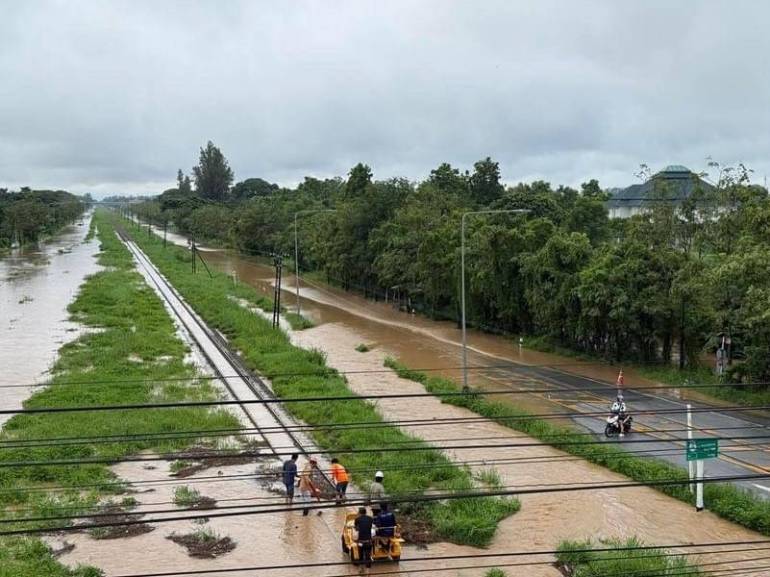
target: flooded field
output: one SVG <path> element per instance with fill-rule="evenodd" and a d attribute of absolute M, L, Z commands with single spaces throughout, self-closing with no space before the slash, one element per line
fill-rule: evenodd
<path fill-rule="evenodd" d="M 84 277 L 99 270 L 94 256 L 98 249 L 96 241 L 85 242 L 90 219 L 86 218 L 81 226 L 70 226 L 53 239 L 39 246 L 13 250 L 10 254 L 0 257 L 0 368 L 0 399 L 5 408 L 19 408 L 32 389 L 20 386 L 45 380 L 47 372 L 55 359 L 56 352 L 63 344 L 77 338 L 78 325 L 68 321 L 67 306 L 74 298 Z M 0 426 L 7 420 L 8 415 L 0 415 Z"/>

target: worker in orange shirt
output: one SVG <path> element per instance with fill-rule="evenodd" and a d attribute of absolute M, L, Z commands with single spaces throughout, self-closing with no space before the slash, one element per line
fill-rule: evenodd
<path fill-rule="evenodd" d="M 339 462 L 338 458 L 332 458 L 330 475 L 335 484 L 335 500 L 338 505 L 342 504 L 346 498 L 346 492 L 349 481 L 349 477 L 345 468 Z"/>

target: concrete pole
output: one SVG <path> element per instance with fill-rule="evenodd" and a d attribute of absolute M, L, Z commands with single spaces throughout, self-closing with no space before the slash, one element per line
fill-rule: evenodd
<path fill-rule="evenodd" d="M 463 383 L 463 390 L 468 391 L 467 356 L 466 327 L 466 311 L 465 278 L 465 218 L 470 213 L 463 213 L 461 220 L 461 295 L 462 351 Z"/>
<path fill-rule="evenodd" d="M 696 476 L 697 480 L 696 499 L 696 511 L 700 512 L 704 509 L 703 492 L 703 483 L 702 481 L 704 477 L 704 460 L 698 459 L 696 462 Z"/>
<path fill-rule="evenodd" d="M 687 435 L 688 441 L 691 441 L 693 437 L 692 426 L 692 419 L 691 404 L 688 403 L 686 406 L 687 410 Z M 691 461 L 688 461 L 688 468 L 689 478 L 691 482 L 689 486 L 690 492 L 694 492 L 694 487 L 692 481 L 695 476 L 695 462 Z"/>
<path fill-rule="evenodd" d="M 301 315 L 300 286 L 299 266 L 298 255 L 298 241 L 297 218 L 299 213 L 295 213 L 294 218 L 294 231 L 295 265 L 295 283 L 296 291 L 297 311 L 297 315 Z"/>

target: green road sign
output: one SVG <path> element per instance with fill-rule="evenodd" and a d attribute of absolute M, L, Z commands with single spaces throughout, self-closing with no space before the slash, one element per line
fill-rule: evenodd
<path fill-rule="evenodd" d="M 700 439 L 695 439 L 687 440 L 686 447 L 686 457 L 687 461 L 715 458 L 718 456 L 718 439 L 714 438 L 704 438 Z"/>

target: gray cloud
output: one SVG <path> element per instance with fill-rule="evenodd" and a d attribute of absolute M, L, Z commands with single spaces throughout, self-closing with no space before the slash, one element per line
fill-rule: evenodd
<path fill-rule="evenodd" d="M 157 192 L 172 184 L 177 167 L 187 171 L 196 160 L 198 147 L 210 139 L 222 148 L 239 178 L 257 176 L 291 185 L 306 175 L 343 175 L 355 161 L 369 162 L 378 177 L 401 176 L 421 179 L 442 160 L 466 169 L 487 154 L 499 161 L 507 182 L 540 178 L 572 185 L 596 176 L 606 186 L 627 184 L 640 161 L 657 167 L 674 162 L 701 169 L 707 154 L 726 162 L 743 161 L 753 167 L 759 180 L 769 171 L 770 89 L 768 70 L 770 6 L 760 2 L 570 1 L 519 2 L 439 0 L 244 2 L 65 1 L 0 1 L 0 185 L 56 186 L 90 193 Z"/>

